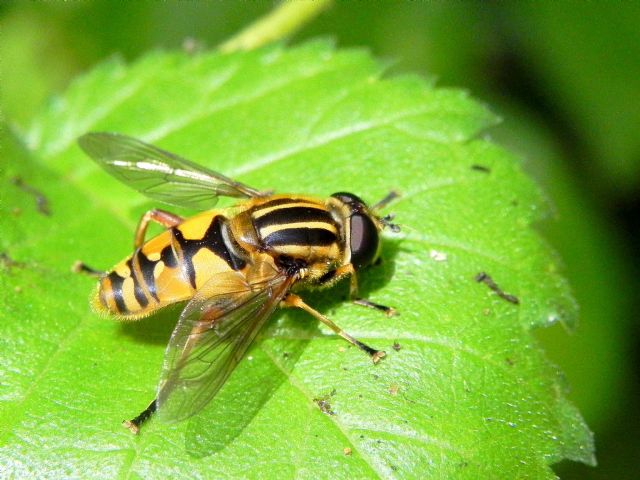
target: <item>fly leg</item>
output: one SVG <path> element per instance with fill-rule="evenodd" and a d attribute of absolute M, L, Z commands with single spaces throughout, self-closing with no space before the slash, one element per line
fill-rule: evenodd
<path fill-rule="evenodd" d="M 153 209 L 148 211 L 141 217 L 136 230 L 134 244 L 134 250 L 142 246 L 144 242 L 147 228 L 150 222 L 153 221 L 163 226 L 167 229 L 178 225 L 184 221 L 182 217 L 160 209 Z"/>
<path fill-rule="evenodd" d="M 132 419 L 123 421 L 122 425 L 130 430 L 134 434 L 138 434 L 140 429 L 141 425 L 152 416 L 155 412 L 157 408 L 157 401 L 158 400 L 154 399 L 145 410 L 142 411 L 139 415 Z"/>
<path fill-rule="evenodd" d="M 183 222 L 183 218 L 160 209 L 154 209 L 146 212 L 141 218 L 136 229 L 134 244 L 135 249 L 141 247 L 144 242 L 148 224 L 152 221 L 158 223 L 166 228 L 170 228 Z M 73 273 L 82 273 L 95 278 L 100 278 L 108 273 L 95 269 L 80 261 L 76 261 L 72 267 Z"/>
<path fill-rule="evenodd" d="M 379 304 L 373 302 L 367 299 L 356 297 L 351 300 L 355 305 L 359 305 L 368 308 L 383 312 L 388 318 L 394 316 L 398 313 L 394 308 Z"/>
<path fill-rule="evenodd" d="M 97 278 L 101 278 L 102 276 L 106 275 L 107 272 L 97 270 L 87 265 L 81 261 L 76 261 L 71 268 L 72 272 L 85 274 L 91 277 Z"/>
<path fill-rule="evenodd" d="M 340 267 L 335 270 L 330 280 L 337 279 L 347 275 L 350 275 L 350 297 L 349 297 L 354 304 L 383 312 L 388 317 L 394 316 L 397 312 L 394 308 L 375 303 L 367 299 L 360 298 L 358 295 L 358 285 L 356 272 L 352 264 L 348 264 Z"/>
<path fill-rule="evenodd" d="M 141 217 L 136 229 L 134 244 L 134 249 L 140 248 L 144 243 L 148 226 L 151 221 L 158 223 L 167 229 L 178 225 L 184 221 L 182 217 L 160 209 L 153 209 L 148 211 Z M 157 408 L 157 399 L 154 399 L 140 414 L 132 419 L 123 422 L 123 426 L 127 428 L 134 434 L 138 434 L 141 425 L 149 419 L 155 412 Z"/>
<path fill-rule="evenodd" d="M 370 211 L 375 213 L 379 210 L 384 208 L 395 199 L 400 197 L 399 192 L 391 191 L 390 193 L 377 203 L 370 207 Z M 400 231 L 400 226 L 392 223 L 392 221 L 394 218 L 394 214 L 389 214 L 382 217 L 377 218 L 384 228 L 389 228 L 392 232 L 397 233 Z"/>
<path fill-rule="evenodd" d="M 338 335 L 353 345 L 357 346 L 371 357 L 374 364 L 378 363 L 380 359 L 385 356 L 385 352 L 381 350 L 377 350 L 363 343 L 351 336 L 328 318 L 308 305 L 296 294 L 289 293 L 281 302 L 281 306 L 299 308 L 314 316 L 318 320 L 326 325 L 334 331 Z"/>

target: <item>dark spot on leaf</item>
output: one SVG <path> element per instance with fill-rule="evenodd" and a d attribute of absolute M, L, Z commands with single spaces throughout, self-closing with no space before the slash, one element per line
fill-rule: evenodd
<path fill-rule="evenodd" d="M 38 190 L 28 185 L 19 177 L 15 177 L 11 179 L 11 183 L 12 183 L 22 190 L 31 195 L 35 198 L 38 212 L 46 216 L 50 216 L 51 214 L 48 201 L 46 197 Z"/>
<path fill-rule="evenodd" d="M 336 389 L 333 389 L 329 395 L 325 395 L 321 397 L 312 399 L 318 406 L 322 412 L 328 415 L 332 416 L 336 414 L 331 405 L 329 399 L 336 394 Z"/>
<path fill-rule="evenodd" d="M 26 266 L 27 265 L 23 262 L 16 261 L 9 256 L 6 252 L 0 252 L 0 263 L 3 267 L 7 269 L 16 268 L 22 268 Z"/>
<path fill-rule="evenodd" d="M 322 412 L 326 414 L 332 416 L 336 413 L 332 410 L 332 406 L 328 400 L 320 399 L 314 399 L 314 400 Z"/>
<path fill-rule="evenodd" d="M 475 280 L 480 283 L 484 283 L 501 298 L 510 303 L 517 305 L 520 303 L 518 298 L 515 296 L 507 293 L 502 290 L 487 273 L 481 272 L 476 275 Z"/>
<path fill-rule="evenodd" d="M 491 173 L 491 169 L 489 167 L 482 165 L 477 164 L 473 164 L 472 166 L 471 164 L 471 169 L 477 171 L 485 173 Z"/>

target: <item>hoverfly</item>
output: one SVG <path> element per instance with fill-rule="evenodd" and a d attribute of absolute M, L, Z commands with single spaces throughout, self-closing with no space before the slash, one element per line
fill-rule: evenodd
<path fill-rule="evenodd" d="M 309 313 L 347 341 L 365 352 L 377 363 L 386 354 L 355 339 L 325 316 L 308 305 L 292 289 L 303 287 L 327 287 L 344 277 L 350 276 L 350 294 L 355 303 L 391 314 L 394 310 L 357 297 L 357 271 L 377 260 L 380 250 L 379 232 L 386 227 L 398 231 L 390 216 L 380 217 L 375 213 L 397 195 L 393 192 L 371 208 L 353 193 L 340 192 L 323 199 L 300 195 L 262 192 L 131 137 L 110 133 L 88 133 L 77 140 L 82 149 L 108 173 L 152 199 L 171 204 L 206 211 L 186 219 L 160 209 L 152 209 L 142 216 L 135 233 L 134 252 L 108 272 L 96 272 L 81 264 L 79 269 L 95 273 L 99 280 L 93 300 L 94 308 L 123 320 L 136 320 L 147 316 L 170 304 L 187 301 L 169 341 L 156 397 L 144 411 L 123 424 L 135 433 L 156 410 L 163 419 L 180 421 L 199 411 L 215 396 L 267 320 L 278 306 L 299 308 Z M 242 198 L 242 202 L 230 208 L 212 209 L 219 196 Z M 160 235 L 147 240 L 145 234 L 150 221 L 167 228 Z"/>

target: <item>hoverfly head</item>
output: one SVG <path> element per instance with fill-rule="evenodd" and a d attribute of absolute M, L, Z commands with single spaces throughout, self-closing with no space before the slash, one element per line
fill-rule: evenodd
<path fill-rule="evenodd" d="M 351 255 L 350 260 L 356 270 L 371 264 L 378 258 L 380 248 L 379 233 L 384 227 L 384 222 L 373 214 L 361 198 L 355 195 L 347 192 L 338 192 L 330 196 L 339 200 L 347 207 L 349 212 L 345 227 L 349 230 L 349 247 Z"/>

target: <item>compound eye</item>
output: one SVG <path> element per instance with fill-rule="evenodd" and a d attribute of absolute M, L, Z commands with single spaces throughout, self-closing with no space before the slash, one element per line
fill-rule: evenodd
<path fill-rule="evenodd" d="M 370 217 L 364 214 L 354 213 L 350 219 L 350 234 L 351 262 L 356 270 L 372 263 L 378 250 L 379 239 L 378 230 Z"/>
<path fill-rule="evenodd" d="M 349 205 L 359 204 L 364 205 L 364 202 L 357 196 L 351 193 L 345 192 L 336 192 L 330 196 L 336 198 L 346 204 Z"/>

